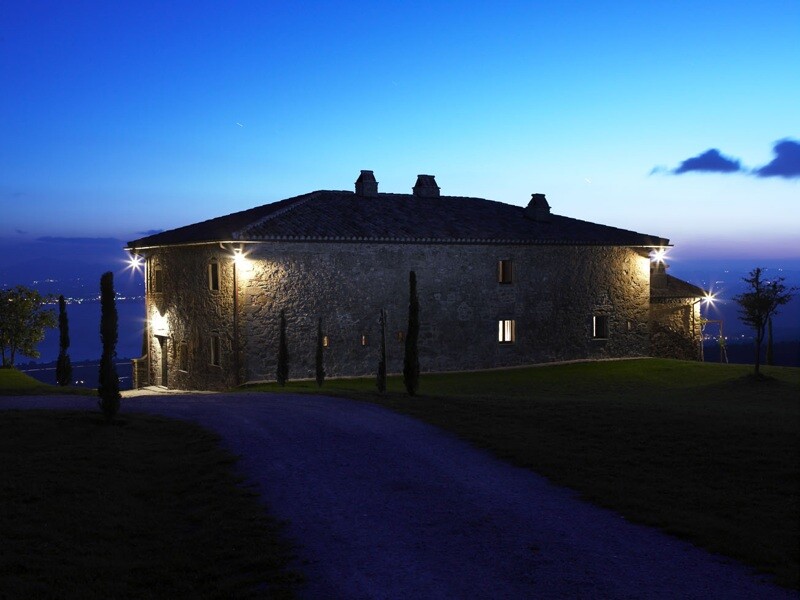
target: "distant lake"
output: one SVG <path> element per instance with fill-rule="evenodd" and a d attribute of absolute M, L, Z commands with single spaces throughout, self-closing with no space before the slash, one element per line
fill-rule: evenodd
<path fill-rule="evenodd" d="M 67 314 L 69 323 L 70 345 L 68 352 L 73 363 L 85 360 L 99 360 L 102 352 L 100 337 L 100 301 L 85 301 L 67 305 Z M 139 357 L 141 353 L 145 311 L 143 298 L 136 300 L 117 300 L 116 305 L 118 313 L 118 333 L 117 356 L 121 358 Z M 35 362 L 42 363 L 49 363 L 57 360 L 59 349 L 59 331 L 57 327 L 47 331 L 44 341 L 38 347 L 41 355 Z M 19 355 L 16 362 L 21 363 L 31 360 Z"/>

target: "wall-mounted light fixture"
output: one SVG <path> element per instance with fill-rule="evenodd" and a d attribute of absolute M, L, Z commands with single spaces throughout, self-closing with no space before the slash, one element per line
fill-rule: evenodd
<path fill-rule="evenodd" d="M 144 261 L 141 255 L 133 253 L 130 253 L 128 260 L 128 264 L 127 268 L 134 272 L 139 272 L 143 270 L 144 266 Z"/>
<path fill-rule="evenodd" d="M 655 249 L 650 252 L 650 259 L 652 263 L 659 264 L 664 264 L 667 258 L 667 249 L 662 247 L 662 248 Z"/>
<path fill-rule="evenodd" d="M 159 310 L 154 310 L 151 314 L 150 321 L 150 326 L 152 334 L 158 336 L 169 336 L 169 325 L 166 313 L 163 315 L 157 311 Z"/>

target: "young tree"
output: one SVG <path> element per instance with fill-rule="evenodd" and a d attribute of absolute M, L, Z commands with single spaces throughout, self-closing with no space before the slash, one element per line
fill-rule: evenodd
<path fill-rule="evenodd" d="M 386 348 L 386 316 L 385 309 L 382 308 L 380 315 L 381 342 L 380 343 L 380 357 L 378 367 L 376 384 L 379 393 L 384 394 L 387 386 L 387 371 Z"/>
<path fill-rule="evenodd" d="M 20 286 L 8 289 L 0 289 L 0 343 L 3 367 L 13 367 L 17 353 L 31 358 L 38 358 L 40 354 L 37 349 L 37 344 L 44 339 L 45 329 L 54 327 L 56 323 L 54 312 L 44 306 L 52 299 L 47 296 L 43 296 L 35 290 Z"/>
<path fill-rule="evenodd" d="M 740 305 L 740 320 L 755 329 L 755 356 L 754 373 L 757 378 L 761 377 L 760 370 L 761 347 L 763 343 L 767 325 L 772 316 L 776 315 L 779 307 L 789 302 L 797 288 L 786 288 L 783 277 L 778 277 L 771 281 L 762 280 L 763 269 L 759 267 L 752 270 L 743 280 L 748 286 L 747 291 L 734 297 L 734 301 Z"/>
<path fill-rule="evenodd" d="M 318 322 L 316 348 L 315 362 L 316 380 L 318 386 L 320 387 L 324 384 L 325 374 L 323 356 L 323 351 L 324 339 L 322 325 L 322 318 L 318 318 Z"/>
<path fill-rule="evenodd" d="M 405 386 L 409 395 L 413 396 L 418 389 L 419 383 L 419 370 L 420 372 L 418 353 L 419 321 L 419 304 L 417 293 L 416 275 L 414 271 L 410 271 L 409 278 L 409 301 L 408 328 L 405 343 L 403 378 Z"/>
<path fill-rule="evenodd" d="M 771 316 L 768 320 L 767 333 L 767 338 L 766 359 L 767 365 L 774 366 L 774 355 L 773 332 L 773 321 Z"/>
<path fill-rule="evenodd" d="M 98 405 L 105 416 L 109 421 L 117 414 L 120 404 L 119 380 L 115 365 L 116 353 L 116 345 L 118 338 L 118 320 L 113 283 L 113 272 L 106 272 L 101 277 L 100 283 L 101 293 L 101 313 L 100 334 L 102 345 L 102 352 L 99 373 L 99 379 L 98 394 L 100 398 Z"/>
<path fill-rule="evenodd" d="M 281 310 L 280 315 L 280 328 L 276 378 L 279 385 L 284 386 L 288 379 L 288 360 L 289 360 L 286 335 L 286 322 L 284 310 Z"/>
<path fill-rule="evenodd" d="M 56 378 L 58 385 L 65 386 L 70 383 L 72 376 L 72 369 L 70 357 L 67 351 L 70 345 L 68 318 L 66 310 L 66 303 L 63 295 L 59 295 L 59 310 L 58 321 L 60 338 L 59 347 L 59 352 L 56 371 Z"/>

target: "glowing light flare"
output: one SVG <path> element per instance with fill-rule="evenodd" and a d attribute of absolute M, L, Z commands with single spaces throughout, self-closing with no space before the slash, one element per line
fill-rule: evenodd
<path fill-rule="evenodd" d="M 711 292 L 706 292 L 705 296 L 701 299 L 701 302 L 707 306 L 714 306 L 716 299 L 716 294 L 715 294 Z"/>
<path fill-rule="evenodd" d="M 666 261 L 667 257 L 667 249 L 665 248 L 654 249 L 650 254 L 650 258 L 651 262 L 658 264 L 662 264 Z"/>
<path fill-rule="evenodd" d="M 127 268 L 134 272 L 141 272 L 144 266 L 144 262 L 141 256 L 137 254 L 131 254 L 128 259 L 128 264 Z"/>
<path fill-rule="evenodd" d="M 169 325 L 166 313 L 162 315 L 156 310 L 151 314 L 150 321 L 150 325 L 153 335 L 168 335 L 169 331 Z"/>
<path fill-rule="evenodd" d="M 245 276 L 251 272 L 252 268 L 252 262 L 247 257 L 248 253 L 239 248 L 235 248 L 233 251 L 233 259 L 237 269 L 237 271 L 240 275 Z"/>

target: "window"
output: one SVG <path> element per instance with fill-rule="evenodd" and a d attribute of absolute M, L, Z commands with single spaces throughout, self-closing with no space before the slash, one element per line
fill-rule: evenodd
<path fill-rule="evenodd" d="M 220 340 L 219 336 L 215 335 L 210 338 L 211 362 L 211 366 L 220 366 Z"/>
<path fill-rule="evenodd" d="M 178 350 L 178 369 L 181 371 L 188 372 L 188 368 L 189 363 L 188 356 L 188 345 L 186 341 L 179 343 Z"/>
<path fill-rule="evenodd" d="M 208 283 L 210 291 L 219 291 L 219 265 L 217 262 L 213 262 L 208 265 Z"/>
<path fill-rule="evenodd" d="M 368 339 L 366 335 L 362 335 L 361 338 L 361 345 L 363 346 L 367 346 L 368 344 Z"/>
<path fill-rule="evenodd" d="M 498 340 L 500 343 L 509 344 L 514 343 L 515 339 L 515 321 L 508 319 L 498 321 Z"/>
<path fill-rule="evenodd" d="M 324 335 L 322 339 L 322 344 L 325 348 L 329 347 L 329 337 L 326 335 Z"/>
<path fill-rule="evenodd" d="M 153 277 L 153 289 L 154 293 L 163 293 L 163 286 L 164 282 L 163 271 L 160 265 L 156 265 L 154 268 Z"/>
<path fill-rule="evenodd" d="M 405 341 L 405 337 L 406 335 L 404 331 L 397 331 L 396 334 L 396 338 L 398 342 L 403 342 Z"/>
<path fill-rule="evenodd" d="M 512 283 L 513 279 L 513 262 L 509 259 L 504 260 L 500 260 L 498 264 L 498 282 L 502 284 L 508 284 Z"/>
<path fill-rule="evenodd" d="M 609 323 L 608 316 L 598 315 L 592 316 L 592 338 L 597 339 L 604 339 L 608 338 L 609 330 Z"/>

